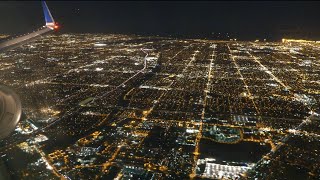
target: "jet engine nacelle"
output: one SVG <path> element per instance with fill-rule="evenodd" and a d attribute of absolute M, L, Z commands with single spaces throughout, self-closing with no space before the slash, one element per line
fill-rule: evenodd
<path fill-rule="evenodd" d="M 22 113 L 21 102 L 19 97 L 14 91 L 7 87 L 2 85 L 0 85 L 0 139 L 2 139 L 6 137 L 11 133 L 13 132 L 16 126 L 20 119 Z"/>

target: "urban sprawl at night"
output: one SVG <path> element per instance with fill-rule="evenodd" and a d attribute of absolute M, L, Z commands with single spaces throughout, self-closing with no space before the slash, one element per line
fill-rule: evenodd
<path fill-rule="evenodd" d="M 23 112 L 22 119 L 11 136 L 0 141 L 0 154 L 2 165 L 7 167 L 6 174 L 15 179 L 261 179 L 320 179 L 320 121 L 318 116 L 320 99 L 320 44 L 314 41 L 294 40 L 284 39 L 278 42 L 252 41 L 242 41 L 231 39 L 227 41 L 134 35 L 108 34 L 62 34 L 53 34 L 0 54 L 0 82 L 15 90 L 21 99 Z"/>

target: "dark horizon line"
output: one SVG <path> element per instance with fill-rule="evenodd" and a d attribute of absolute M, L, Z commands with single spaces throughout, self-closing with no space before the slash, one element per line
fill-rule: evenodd
<path fill-rule="evenodd" d="M 239 41 L 249 41 L 258 40 L 263 41 L 265 38 L 267 42 L 280 42 L 283 38 L 290 39 L 303 39 L 312 41 L 316 41 L 320 40 L 319 36 L 313 37 L 309 36 L 305 34 L 290 34 L 273 33 L 275 34 L 270 33 L 263 35 L 260 33 L 255 33 L 254 35 L 239 33 L 237 34 L 228 32 L 222 33 L 224 32 L 214 32 L 192 33 L 164 32 L 69 32 L 61 30 L 63 31 L 51 33 L 60 35 L 65 34 L 105 34 L 124 35 L 147 36 L 155 36 L 165 38 L 191 39 L 195 39 L 218 40 L 224 40 L 228 41 L 231 39 L 236 39 Z M 11 37 L 22 35 L 24 33 L 0 33 L 0 35 L 7 35 Z"/>

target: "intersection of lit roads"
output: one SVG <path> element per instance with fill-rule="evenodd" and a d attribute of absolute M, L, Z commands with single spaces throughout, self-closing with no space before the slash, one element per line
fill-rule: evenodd
<path fill-rule="evenodd" d="M 9 174 L 16 179 L 128 179 L 133 178 L 156 179 L 192 179 L 203 178 L 220 179 L 288 177 L 292 171 L 299 168 L 299 177 L 315 178 L 319 177 L 318 150 L 320 146 L 318 111 L 320 99 L 320 63 L 319 59 L 320 43 L 305 41 L 263 42 L 223 41 L 118 35 L 88 34 L 64 34 L 48 36 L 17 49 L 0 54 L 0 79 L 2 83 L 15 89 L 22 99 L 25 116 L 11 137 L 0 142 L 0 152 L 2 161 L 9 167 Z"/>

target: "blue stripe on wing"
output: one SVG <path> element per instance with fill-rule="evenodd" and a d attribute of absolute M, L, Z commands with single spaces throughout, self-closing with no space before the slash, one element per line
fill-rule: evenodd
<path fill-rule="evenodd" d="M 46 1 L 42 1 L 42 5 L 45 18 L 46 23 L 54 23 L 54 21 L 52 16 L 50 12 L 46 3 L 44 2 Z"/>

